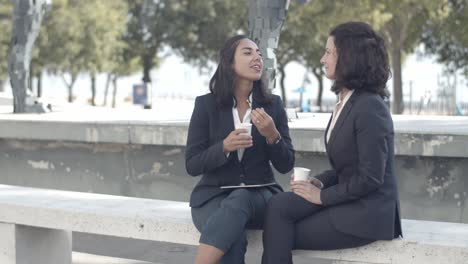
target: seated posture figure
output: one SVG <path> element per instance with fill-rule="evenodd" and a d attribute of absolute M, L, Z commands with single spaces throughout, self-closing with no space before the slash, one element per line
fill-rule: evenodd
<path fill-rule="evenodd" d="M 210 93 L 196 98 L 195 105 L 189 127 L 186 152 L 186 170 L 192 176 L 202 175 L 201 179 L 192 192 L 190 200 L 193 222 L 201 233 L 200 244 L 195 262 L 199 264 L 222 263 L 238 264 L 243 263 L 247 242 L 245 229 L 250 228 L 262 228 L 266 204 L 272 195 L 282 191 L 281 187 L 276 183 L 270 163 L 280 172 L 288 173 L 294 165 L 294 152 L 289 134 L 286 114 L 280 98 L 270 94 L 262 82 L 263 63 L 259 49 L 253 41 L 244 36 L 235 36 L 228 40 L 220 52 L 220 60 L 216 71 L 210 82 Z M 237 188 L 220 188 L 224 186 L 237 186 Z M 252 185 L 263 185 L 252 189 Z"/>
<path fill-rule="evenodd" d="M 270 199 L 265 219 L 263 240 L 264 246 L 262 264 L 285 264 L 292 263 L 292 249 L 327 250 L 349 248 L 365 245 L 377 240 L 390 240 L 402 234 L 400 221 L 399 204 L 396 179 L 394 173 L 394 138 L 393 121 L 384 100 L 388 95 L 386 83 L 390 75 L 388 55 L 383 39 L 368 24 L 360 22 L 349 22 L 337 26 L 330 32 L 321 62 L 324 66 L 327 78 L 334 81 L 332 91 L 337 94 L 339 99 L 325 132 L 326 149 L 332 169 L 318 175 L 309 181 L 291 181 L 291 192 L 284 192 L 276 195 Z"/>

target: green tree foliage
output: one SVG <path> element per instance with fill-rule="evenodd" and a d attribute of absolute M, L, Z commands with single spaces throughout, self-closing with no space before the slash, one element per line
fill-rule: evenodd
<path fill-rule="evenodd" d="M 443 20 L 430 20 L 425 27 L 421 38 L 426 47 L 426 51 L 436 55 L 439 62 L 445 64 L 450 71 L 454 72 L 460 70 L 468 77 L 468 0 L 451 0 L 443 7 L 449 14 L 447 18 Z"/>
<path fill-rule="evenodd" d="M 122 50 L 125 44 L 121 37 L 126 30 L 127 6 L 124 0 L 108 1 L 78 0 L 54 0 L 51 10 L 44 19 L 37 46 L 36 55 L 33 62 L 35 62 L 36 75 L 40 74 L 44 68 L 54 73 L 61 75 L 69 91 L 68 101 L 73 101 L 72 89 L 79 73 L 89 73 L 93 81 L 97 73 L 111 71 L 116 65 L 117 61 L 114 60 L 115 54 Z M 91 86 L 93 97 L 90 102 L 94 105 L 95 85 Z"/>
<path fill-rule="evenodd" d="M 68 101 L 73 102 L 73 88 L 78 75 L 85 70 L 84 66 L 79 64 L 81 51 L 82 49 L 80 40 L 82 27 L 79 16 L 77 16 L 77 11 L 80 7 L 76 1 L 62 0 L 54 0 L 50 11 L 45 16 L 37 42 L 35 56 L 33 59 L 33 66 L 36 76 L 43 70 L 47 70 L 54 74 L 61 76 L 68 90 Z"/>
<path fill-rule="evenodd" d="M 8 74 L 8 55 L 9 47 L 11 32 L 11 18 L 12 6 L 9 0 L 0 0 L 0 27 L 1 31 L 0 36 L 0 91 L 4 90 L 3 89 L 3 84 Z"/>
<path fill-rule="evenodd" d="M 201 68 L 206 68 L 210 61 L 216 61 L 219 49 L 227 38 L 237 33 L 246 33 L 248 18 L 248 1 L 160 0 L 120 0 L 106 1 L 84 0 L 54 0 L 52 8 L 45 17 L 32 63 L 32 75 L 39 79 L 44 70 L 62 76 L 69 90 L 69 101 L 73 99 L 72 88 L 79 74 L 87 73 L 93 76 L 103 72 L 108 74 L 108 87 L 122 77 L 142 70 L 144 82 L 151 82 L 150 71 L 160 63 L 168 51 L 174 51 L 188 62 Z M 466 73 L 467 57 L 467 5 L 467 0 L 346 0 L 329 1 L 315 0 L 303 6 L 292 1 L 280 40 L 280 45 L 276 52 L 278 60 L 279 76 L 283 95 L 286 100 L 284 82 L 286 65 L 293 60 L 304 65 L 318 80 L 317 106 L 321 107 L 321 95 L 323 91 L 323 70 L 320 61 L 328 33 L 333 26 L 346 21 L 359 20 L 368 22 L 385 36 L 392 60 L 394 113 L 403 112 L 402 105 L 401 65 L 403 57 L 422 41 L 426 44 L 428 51 L 437 55 L 440 62 L 447 64 L 452 69 L 464 68 Z M 11 5 L 9 0 L 0 0 L 0 25 L 2 29 L 0 36 L 0 83 L 6 76 L 9 36 L 11 28 Z"/>
<path fill-rule="evenodd" d="M 174 7 L 178 5 L 178 1 L 164 0 L 157 1 L 149 0 L 127 0 L 129 8 L 129 15 L 126 38 L 127 43 L 140 59 L 142 65 L 143 73 L 142 81 L 146 83 L 151 82 L 150 71 L 162 60 L 158 56 L 167 43 L 167 39 L 172 33 L 174 21 L 177 17 L 174 11 Z"/>
<path fill-rule="evenodd" d="M 419 42 L 419 37 L 422 33 L 422 29 L 427 20 L 432 19 L 437 21 L 444 19 L 445 15 L 441 8 L 448 0 L 386 0 L 374 3 L 376 8 L 380 8 L 389 18 L 382 27 L 382 31 L 385 35 L 388 44 L 392 64 L 393 82 L 393 99 L 392 112 L 396 114 L 402 114 L 404 110 L 403 103 L 402 70 L 402 55 L 411 51 Z"/>
<path fill-rule="evenodd" d="M 379 8 L 375 8 L 370 0 L 356 0 L 351 1 L 339 0 L 335 1 L 312 1 L 306 5 L 301 5 L 291 4 L 286 23 L 281 36 L 279 48 L 277 52 L 278 60 L 278 66 L 280 74 L 280 85 L 284 99 L 285 93 L 284 83 L 285 73 L 284 69 L 287 64 L 292 61 L 297 61 L 306 67 L 316 78 L 318 82 L 317 99 L 317 105 L 320 112 L 322 108 L 323 80 L 324 75 L 323 68 L 320 62 L 328 35 L 331 28 L 341 23 L 349 21 L 365 21 L 374 26 L 374 28 L 379 29 L 387 17 Z"/>
<path fill-rule="evenodd" d="M 304 65 L 317 77 L 319 84 L 317 105 L 321 108 L 321 96 L 323 88 L 322 81 L 323 76 L 322 67 L 319 62 L 329 30 L 335 25 L 348 21 L 364 21 L 370 23 L 376 30 L 380 31 L 386 40 L 391 58 L 393 77 L 393 113 L 403 113 L 402 88 L 402 57 L 407 53 L 411 52 L 419 42 L 423 27 L 429 18 L 434 21 L 440 21 L 445 18 L 446 12 L 441 11 L 441 7 L 449 0 L 436 1 L 432 0 L 383 0 L 379 1 L 363 0 L 355 0 L 349 1 L 339 0 L 337 1 L 314 1 L 304 6 L 292 6 L 288 18 L 280 43 L 280 48 L 278 52 L 280 72 L 282 72 L 281 68 L 291 60 L 296 60 Z"/>
<path fill-rule="evenodd" d="M 79 59 L 79 64 L 84 66 L 85 71 L 89 72 L 91 79 L 91 89 L 92 93 L 91 104 L 95 105 L 96 88 L 95 83 L 96 76 L 98 73 L 111 71 L 116 65 L 115 54 L 121 51 L 125 44 L 120 38 L 123 34 L 126 28 L 127 7 L 125 1 L 101 1 L 87 0 L 87 2 L 80 0 L 81 6 L 79 15 L 83 31 L 81 37 L 82 48 Z"/>
<path fill-rule="evenodd" d="M 107 106 L 107 101 L 109 89 L 111 83 L 113 88 L 112 97 L 112 107 L 116 107 L 116 96 L 118 88 L 117 85 L 117 80 L 121 77 L 128 76 L 137 72 L 141 69 L 141 58 L 138 53 L 131 46 L 128 36 L 128 30 L 120 37 L 125 44 L 113 54 L 112 61 L 113 62 L 107 73 L 108 76 L 104 93 L 104 99 L 103 106 Z M 155 64 L 159 64 L 156 60 Z"/>
<path fill-rule="evenodd" d="M 169 45 L 173 48 L 189 62 L 202 68 L 206 68 L 208 61 L 217 61 L 218 57 L 218 52 L 226 40 L 230 37 L 241 33 L 246 34 L 248 21 L 248 0 L 228 1 L 180 0 L 174 9 L 177 16 L 172 25 L 174 28 L 169 39 Z"/>

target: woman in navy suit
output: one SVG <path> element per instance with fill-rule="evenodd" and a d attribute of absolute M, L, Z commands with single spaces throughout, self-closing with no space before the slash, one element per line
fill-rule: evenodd
<path fill-rule="evenodd" d="M 289 134 L 286 114 L 280 98 L 269 94 L 261 79 L 263 67 L 262 57 L 256 44 L 245 36 L 235 36 L 227 41 L 220 52 L 220 60 L 216 71 L 210 82 L 210 93 L 196 98 L 195 105 L 189 127 L 186 152 L 186 167 L 188 174 L 195 176 L 202 175 L 201 179 L 192 192 L 190 199 L 193 222 L 201 234 L 197 257 L 195 263 L 199 264 L 222 263 L 243 264 L 247 243 L 245 229 L 250 228 L 262 228 L 267 202 L 272 195 L 282 191 L 281 187 L 276 183 L 270 163 L 281 173 L 287 173 L 292 169 L 294 162 L 294 152 Z M 251 133 L 244 129 L 236 129 L 242 125 L 251 126 Z M 225 186 L 236 186 L 236 188 L 221 188 Z M 263 185 L 256 188 L 250 185 Z"/>
<path fill-rule="evenodd" d="M 390 75 L 388 56 L 384 41 L 368 24 L 360 22 L 350 22 L 336 26 L 330 33 L 321 62 L 324 66 L 327 78 L 334 81 L 332 88 L 339 98 L 325 133 L 326 149 L 332 169 L 319 174 L 311 181 L 291 181 L 291 192 L 280 193 L 270 199 L 265 219 L 263 241 L 264 245 L 263 264 L 285 264 L 292 263 L 292 249 L 327 250 L 362 246 L 377 240 L 390 240 L 398 237 L 402 234 L 400 222 L 399 203 L 396 179 L 394 173 L 394 135 L 392 118 L 383 98 L 388 97 L 386 85 Z"/>

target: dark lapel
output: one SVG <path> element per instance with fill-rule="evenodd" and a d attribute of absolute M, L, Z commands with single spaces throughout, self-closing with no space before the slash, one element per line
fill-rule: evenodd
<path fill-rule="evenodd" d="M 325 145 L 326 149 L 328 149 L 328 145 L 327 138 L 328 131 L 330 127 L 333 117 L 333 112 L 332 115 L 331 115 L 327 126 L 325 131 L 324 138 Z"/>
<path fill-rule="evenodd" d="M 220 135 L 223 139 L 227 137 L 234 129 L 234 123 L 232 109 L 231 107 L 227 107 L 229 108 L 216 109 L 216 111 L 220 111 L 219 118 L 219 127 L 221 135 Z"/>
<path fill-rule="evenodd" d="M 351 96 L 346 103 L 344 107 L 341 111 L 340 116 L 339 116 L 331 133 L 329 141 L 327 145 L 328 148 L 332 148 L 331 147 L 334 142 L 334 140 L 341 128 L 351 110 L 353 106 L 354 102 L 358 95 L 358 91 L 355 91 Z"/>

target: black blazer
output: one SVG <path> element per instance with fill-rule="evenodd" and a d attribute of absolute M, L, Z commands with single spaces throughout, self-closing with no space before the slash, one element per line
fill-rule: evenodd
<path fill-rule="evenodd" d="M 390 240 L 402 235 L 397 185 L 394 173 L 394 137 L 393 122 L 387 106 L 379 95 L 366 92 L 355 91 L 345 105 L 335 125 L 326 148 L 332 169 L 317 176 L 323 183 L 324 187 L 320 194 L 323 206 L 328 208 L 332 224 L 338 230 L 345 233 L 360 237 L 379 240 Z M 325 134 L 325 139 L 331 122 L 331 118 Z"/>
<path fill-rule="evenodd" d="M 235 129 L 233 119 L 232 108 L 222 109 L 218 108 L 214 95 L 210 93 L 196 98 L 188 132 L 187 144 L 185 156 L 186 160 L 186 169 L 189 175 L 194 176 L 202 175 L 201 179 L 195 187 L 190 198 L 190 207 L 198 207 L 210 199 L 229 190 L 219 188 L 224 185 L 237 185 L 243 182 L 247 184 L 258 184 L 275 182 L 274 175 L 270 163 L 281 173 L 288 173 L 294 166 L 294 152 L 290 137 L 286 114 L 280 97 L 273 95 L 273 101 L 269 104 L 260 105 L 256 99 L 258 95 L 254 88 L 252 109 L 263 107 L 272 118 L 282 138 L 277 144 L 269 145 L 253 124 L 252 128 L 253 146 L 245 150 L 241 161 L 238 160 L 237 151 L 231 152 L 228 159 L 223 151 L 223 140 Z M 271 188 L 274 193 L 282 190 L 278 184 Z"/>

